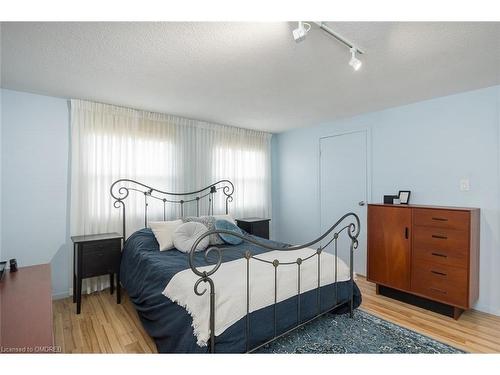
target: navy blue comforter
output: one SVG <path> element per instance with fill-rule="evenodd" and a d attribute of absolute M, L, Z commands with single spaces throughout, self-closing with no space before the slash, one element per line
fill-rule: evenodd
<path fill-rule="evenodd" d="M 142 229 L 132 234 L 126 242 L 123 250 L 120 275 L 122 283 L 135 307 L 146 331 L 155 340 L 159 353 L 200 353 L 207 352 L 209 348 L 197 346 L 192 327 L 192 319 L 186 310 L 163 295 L 163 290 L 175 274 L 189 267 L 187 254 L 174 250 L 160 252 L 158 244 L 150 229 Z M 250 317 L 250 344 L 254 347 L 272 337 L 274 333 L 274 323 L 273 306 L 252 313 Z M 216 352 L 226 352 L 241 353 L 246 351 L 246 332 L 245 317 L 234 324 L 216 339 Z M 350 282 L 347 281 L 321 287 L 321 310 L 328 310 L 338 302 L 350 300 Z M 297 296 L 278 303 L 277 308 L 278 334 L 287 330 L 297 323 Z M 245 242 L 240 245 L 226 247 L 224 251 L 224 262 L 242 258 L 248 249 L 255 255 L 266 251 L 261 248 Z M 313 317 L 317 312 L 317 292 L 314 290 L 301 295 L 301 322 Z M 358 307 L 361 302 L 361 293 L 354 283 L 354 307 Z M 195 262 L 198 267 L 207 265 L 203 253 L 196 253 Z M 286 247 L 286 245 L 258 238 L 274 246 Z M 338 308 L 339 313 L 348 311 L 348 305 Z M 214 255 L 209 264 L 215 264 L 216 254 L 210 255 Z"/>

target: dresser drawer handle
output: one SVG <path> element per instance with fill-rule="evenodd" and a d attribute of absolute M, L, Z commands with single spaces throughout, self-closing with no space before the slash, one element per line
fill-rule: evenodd
<path fill-rule="evenodd" d="M 447 258 L 447 255 L 439 253 L 434 252 L 430 253 L 434 256 L 445 258 Z"/>
<path fill-rule="evenodd" d="M 449 220 L 447 218 L 433 217 L 432 216 L 432 220 L 436 221 L 440 221 L 444 222 Z"/>
<path fill-rule="evenodd" d="M 442 272 L 431 270 L 431 273 L 442 276 L 447 276 L 447 274 Z"/>
<path fill-rule="evenodd" d="M 446 239 L 449 237 L 442 235 L 432 235 L 432 238 L 441 239 Z"/>
<path fill-rule="evenodd" d="M 433 291 L 443 294 L 447 294 L 447 292 L 443 290 L 436 288 L 431 288 L 433 287 L 429 288 L 432 292 Z"/>

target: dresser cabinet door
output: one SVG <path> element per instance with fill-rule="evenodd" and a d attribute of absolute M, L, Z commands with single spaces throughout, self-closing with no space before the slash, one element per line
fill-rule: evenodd
<path fill-rule="evenodd" d="M 391 287 L 403 290 L 410 290 L 410 282 L 411 254 L 410 250 L 411 236 L 411 209 L 403 207 L 369 206 L 368 211 L 368 279 L 373 282 L 382 284 Z"/>

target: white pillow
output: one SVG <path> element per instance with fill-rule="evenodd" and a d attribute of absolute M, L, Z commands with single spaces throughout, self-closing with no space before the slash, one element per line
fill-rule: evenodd
<path fill-rule="evenodd" d="M 186 222 L 178 227 L 175 231 L 173 237 L 173 241 L 175 248 L 182 252 L 187 253 L 190 251 L 192 247 L 195 242 L 200 236 L 208 231 L 206 226 L 198 222 Z M 203 251 L 208 247 L 209 243 L 209 236 L 205 236 L 199 243 L 195 251 Z"/>
<path fill-rule="evenodd" d="M 174 231 L 183 223 L 182 220 L 175 220 L 173 221 L 167 221 L 149 222 L 149 226 L 153 232 L 156 239 L 159 244 L 160 251 L 170 250 L 170 249 L 174 248 L 173 237 Z"/>
<path fill-rule="evenodd" d="M 226 215 L 213 215 L 213 217 L 217 220 L 225 220 L 230 222 L 236 225 L 236 222 L 232 215 L 228 214 Z"/>

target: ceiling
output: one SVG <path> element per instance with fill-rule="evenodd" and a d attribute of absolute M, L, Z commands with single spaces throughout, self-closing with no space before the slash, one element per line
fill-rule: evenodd
<path fill-rule="evenodd" d="M 345 117 L 500 83 L 500 23 L 463 23 L 329 22 L 329 26 L 365 51 L 362 68 L 356 73 L 348 64 L 350 56 L 348 49 L 314 26 L 303 43 L 294 43 L 291 33 L 297 23 L 178 23 L 172 22 L 150 23 L 32 23 L 5 23 L 1 23 L 1 87 L 66 98 L 78 98 L 166 113 L 224 124 L 273 132 L 308 126 Z"/>

